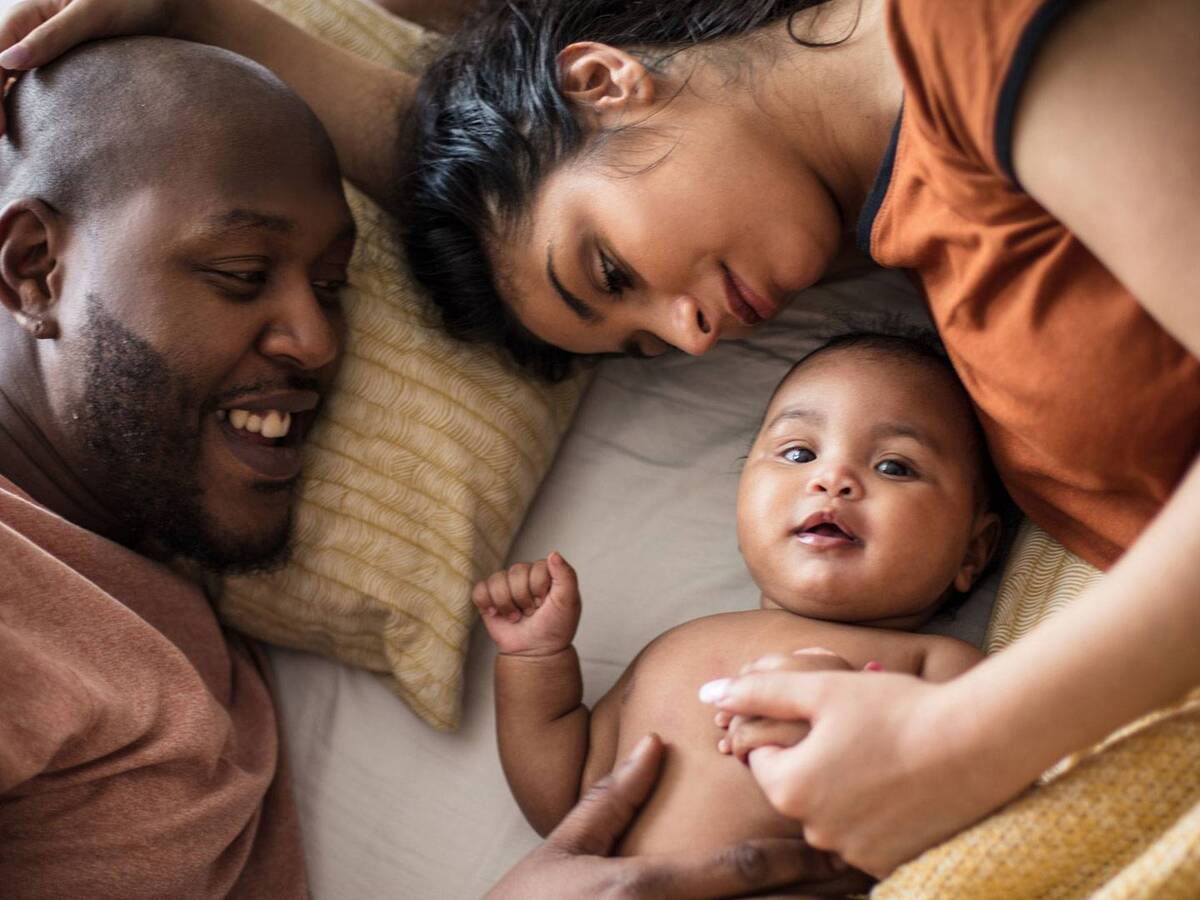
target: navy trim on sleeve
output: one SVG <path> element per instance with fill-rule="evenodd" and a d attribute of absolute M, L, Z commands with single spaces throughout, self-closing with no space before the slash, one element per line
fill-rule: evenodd
<path fill-rule="evenodd" d="M 903 104 L 893 128 L 884 156 L 858 220 L 856 230 L 856 243 L 859 249 L 871 257 L 871 237 L 874 221 L 889 187 L 893 170 L 899 134 L 903 117 Z"/>
<path fill-rule="evenodd" d="M 1036 53 L 1051 28 L 1071 4 L 1071 0 L 1047 0 L 1029 20 L 1020 38 L 998 98 L 995 128 L 995 154 L 1001 168 L 1016 188 L 1023 190 L 1016 175 L 1012 160 L 1012 131 L 1016 105 Z"/>

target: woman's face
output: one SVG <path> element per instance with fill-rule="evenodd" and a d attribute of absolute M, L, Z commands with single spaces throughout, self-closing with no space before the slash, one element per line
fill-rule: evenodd
<path fill-rule="evenodd" d="M 709 350 L 717 340 L 745 335 L 751 327 L 775 315 L 793 292 L 813 284 L 828 266 L 838 248 L 844 227 L 829 190 L 788 144 L 771 118 L 747 112 L 742 105 L 712 103 L 685 90 L 657 108 L 645 123 L 577 156 L 548 177 L 537 193 L 525 223 L 498 246 L 496 261 L 504 295 L 520 320 L 537 337 L 571 352 L 655 355 L 674 347 L 695 356 Z"/>

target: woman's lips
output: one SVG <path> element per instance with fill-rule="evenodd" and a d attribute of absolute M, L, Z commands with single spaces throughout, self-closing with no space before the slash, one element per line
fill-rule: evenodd
<path fill-rule="evenodd" d="M 755 325 L 774 316 L 778 310 L 775 304 L 757 294 L 728 267 L 722 265 L 727 300 L 731 313 L 746 325 Z"/>

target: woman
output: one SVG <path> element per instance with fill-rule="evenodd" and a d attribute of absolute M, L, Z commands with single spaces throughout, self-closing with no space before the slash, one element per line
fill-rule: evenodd
<path fill-rule="evenodd" d="M 754 674 L 710 688 L 724 711 L 810 720 L 812 734 L 793 748 L 756 750 L 750 765 L 774 805 L 805 822 L 808 840 L 879 876 L 999 807 L 1058 759 L 1200 683 L 1200 609 L 1193 599 L 1200 572 L 1200 265 L 1200 57 L 1200 11 L 1191 0 L 1164 0 L 1150 8 L 1112 0 L 991 2 L 835 0 L 829 3 L 659 4 L 639 20 L 640 3 L 510 3 L 475 24 L 418 95 L 413 176 L 397 180 L 401 130 L 414 95 L 409 81 L 309 39 L 244 0 L 209 0 L 177 8 L 172 33 L 228 46 L 273 67 L 311 103 L 329 128 L 351 179 L 383 199 L 403 181 L 413 266 L 440 302 L 452 333 L 504 343 L 519 362 L 548 377 L 563 373 L 571 354 L 700 352 L 773 316 L 788 294 L 817 280 L 853 231 L 878 262 L 915 270 L 957 369 L 977 405 L 1001 473 L 1021 507 L 1065 545 L 1110 573 L 1078 602 L 1019 643 L 946 686 L 885 674 Z M 10 70 L 35 65 L 89 35 L 167 28 L 161 5 L 75 0 L 26 0 L 0 30 L 1 63 Z M 359 135 L 365 111 L 396 128 Z"/>

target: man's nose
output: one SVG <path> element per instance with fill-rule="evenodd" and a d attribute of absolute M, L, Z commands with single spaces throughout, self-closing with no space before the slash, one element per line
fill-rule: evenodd
<path fill-rule="evenodd" d="M 667 341 L 690 355 L 699 356 L 709 352 L 719 339 L 719 323 L 708 316 L 695 298 L 685 294 L 678 296 L 671 301 L 670 311 L 669 334 L 663 336 Z"/>
<path fill-rule="evenodd" d="M 825 494 L 847 500 L 858 500 L 863 496 L 863 485 L 855 472 L 848 466 L 836 463 L 829 463 L 815 470 L 809 480 L 807 487 L 808 493 Z"/>
<path fill-rule="evenodd" d="M 272 314 L 260 338 L 260 352 L 270 358 L 283 361 L 299 369 L 316 370 L 329 365 L 337 359 L 341 350 L 341 335 L 335 321 L 336 312 L 322 305 L 311 283 L 305 279 L 297 278 L 294 284 L 288 284 L 276 299 Z"/>

